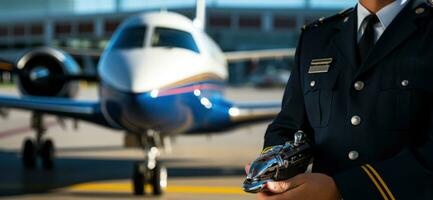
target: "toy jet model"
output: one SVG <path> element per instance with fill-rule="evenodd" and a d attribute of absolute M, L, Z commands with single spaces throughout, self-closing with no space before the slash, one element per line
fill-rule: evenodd
<path fill-rule="evenodd" d="M 265 191 L 265 183 L 275 181 L 287 180 L 301 173 L 305 172 L 313 157 L 311 147 L 307 140 L 305 135 L 301 130 L 294 134 L 294 140 L 287 142 L 283 145 L 274 146 L 271 149 L 260 156 L 252 163 L 246 179 L 243 184 L 243 188 L 245 192 L 254 193 Z"/>

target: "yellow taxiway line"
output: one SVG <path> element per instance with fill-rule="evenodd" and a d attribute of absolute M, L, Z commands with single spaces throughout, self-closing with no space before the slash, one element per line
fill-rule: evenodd
<path fill-rule="evenodd" d="M 175 186 L 169 185 L 166 190 L 167 192 L 172 193 L 184 193 L 207 194 L 234 194 L 247 195 L 240 187 L 230 187 L 208 186 Z M 132 192 L 132 185 L 129 183 L 85 183 L 83 184 L 79 184 L 68 187 L 66 189 L 73 192 L 75 191 L 78 192 Z M 146 191 L 152 190 L 150 185 L 146 187 Z"/>

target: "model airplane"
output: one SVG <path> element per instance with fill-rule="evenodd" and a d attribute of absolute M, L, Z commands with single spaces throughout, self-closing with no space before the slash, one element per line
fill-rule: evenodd
<path fill-rule="evenodd" d="M 245 104 L 237 104 L 227 100 L 223 97 L 224 82 L 227 77 L 227 62 L 249 59 L 292 57 L 294 50 L 281 50 L 223 53 L 215 42 L 204 32 L 205 12 L 205 1 L 197 0 L 197 18 L 193 21 L 177 13 L 165 12 L 148 13 L 134 16 L 124 21 L 117 30 L 101 56 L 98 67 L 99 95 L 98 101 L 84 101 L 72 100 L 78 89 L 78 80 L 88 78 L 80 74 L 80 68 L 70 55 L 61 50 L 45 47 L 32 50 L 13 63 L 13 68 L 22 97 L 0 96 L 0 108 L 13 108 L 33 111 L 32 124 L 36 132 L 36 140 L 26 140 L 23 145 L 22 158 L 25 168 L 34 168 L 36 159 L 40 156 L 44 167 L 52 169 L 54 145 L 50 139 L 44 137 L 43 115 L 48 114 L 82 120 L 129 133 L 146 153 L 144 161 L 136 164 L 133 174 L 133 186 L 135 194 L 143 194 L 145 183 L 152 183 L 154 194 L 161 194 L 166 186 L 167 176 L 165 168 L 158 162 L 158 148 L 162 146 L 164 137 L 179 134 L 193 134 L 223 131 L 239 125 L 273 118 L 279 110 L 281 103 Z M 10 63 L 3 63 L 3 68 L 10 68 Z"/>
<path fill-rule="evenodd" d="M 310 144 L 308 143 L 305 134 L 300 131 L 294 134 L 294 140 L 288 142 L 284 145 L 279 145 L 275 146 L 260 156 L 252 163 L 246 179 L 244 182 L 243 187 L 244 191 L 251 193 L 256 193 L 266 191 L 265 186 L 267 182 L 286 180 L 306 171 L 308 166 L 312 160 L 312 152 Z"/>

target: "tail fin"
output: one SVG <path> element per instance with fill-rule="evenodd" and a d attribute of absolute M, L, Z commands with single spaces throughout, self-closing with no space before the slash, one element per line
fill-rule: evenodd
<path fill-rule="evenodd" d="M 204 0 L 196 0 L 196 17 L 193 22 L 196 27 L 202 30 L 205 30 L 206 16 L 206 1 Z"/>

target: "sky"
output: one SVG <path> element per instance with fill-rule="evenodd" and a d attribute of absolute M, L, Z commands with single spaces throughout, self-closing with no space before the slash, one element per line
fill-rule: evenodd
<path fill-rule="evenodd" d="M 158 9 L 156 8 L 168 8 L 193 7 L 195 4 L 195 0 L 75 0 L 74 10 L 78 13 L 87 13 L 110 12 L 114 11 L 116 8 L 116 4 L 119 4 L 122 11 L 130 11 L 148 8 Z M 279 8 L 283 7 L 292 8 L 301 8 L 306 6 L 308 1 L 309 1 L 312 8 L 320 8 L 341 9 L 353 6 L 358 0 L 208 0 L 207 5 L 215 7 L 243 7 L 248 8 L 252 7 L 257 8 Z"/>

